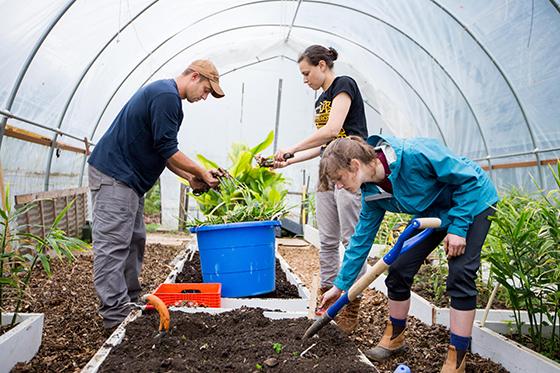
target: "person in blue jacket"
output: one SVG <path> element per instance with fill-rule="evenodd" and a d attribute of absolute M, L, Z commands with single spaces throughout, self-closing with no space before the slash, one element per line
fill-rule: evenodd
<path fill-rule="evenodd" d="M 389 319 L 385 332 L 377 346 L 367 351 L 365 356 L 376 361 L 382 361 L 404 349 L 406 321 L 410 304 L 410 290 L 415 275 L 427 256 L 442 242 L 448 258 L 449 273 L 446 285 L 451 301 L 450 324 L 450 342 L 447 359 L 442 368 L 442 372 L 464 372 L 466 363 L 465 355 L 469 346 L 475 313 L 477 292 L 475 281 L 480 262 L 481 249 L 490 226 L 489 218 L 499 197 L 488 175 L 474 162 L 464 157 L 457 156 L 434 139 L 424 138 L 404 139 L 388 136 L 375 136 L 368 137 L 367 142 L 358 137 L 341 138 L 332 142 L 324 151 L 320 167 L 336 186 L 354 192 L 361 188 L 362 196 L 362 206 L 358 223 L 345 253 L 343 263 L 331 289 L 323 295 L 321 307 L 327 307 L 352 285 L 366 259 L 386 211 L 411 214 L 417 217 L 439 217 L 443 225 L 413 249 L 401 255 L 389 269 L 386 284 L 388 289 Z"/>

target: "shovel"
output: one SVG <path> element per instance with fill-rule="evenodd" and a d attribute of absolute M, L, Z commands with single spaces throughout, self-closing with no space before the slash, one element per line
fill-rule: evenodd
<path fill-rule="evenodd" d="M 434 228 L 440 227 L 442 221 L 438 218 L 416 218 L 411 221 L 399 237 L 392 249 L 380 260 L 346 292 L 333 304 L 328 308 L 326 312 L 309 327 L 304 334 L 304 338 L 309 338 L 314 335 L 327 324 L 335 318 L 342 308 L 355 299 L 382 273 L 403 253 L 411 249 L 431 234 Z M 425 229 L 413 237 L 409 239 L 415 230 Z"/>

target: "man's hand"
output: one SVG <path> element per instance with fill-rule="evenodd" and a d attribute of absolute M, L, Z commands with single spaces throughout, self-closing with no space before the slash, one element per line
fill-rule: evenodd
<path fill-rule="evenodd" d="M 333 303 L 341 296 L 342 292 L 342 291 L 335 286 L 334 286 L 325 293 L 323 295 L 320 300 L 321 302 L 319 308 L 323 309 L 327 308 Z"/>
<path fill-rule="evenodd" d="M 195 176 L 189 178 L 188 181 L 191 188 L 194 194 L 199 194 L 207 192 L 210 188 L 210 186 L 205 182 L 199 178 Z"/>
<path fill-rule="evenodd" d="M 209 187 L 214 188 L 218 186 L 219 182 L 218 178 L 214 176 L 215 174 L 215 170 L 209 170 L 211 171 L 206 171 L 203 175 L 203 180 Z"/>
<path fill-rule="evenodd" d="M 448 233 L 443 241 L 445 251 L 448 259 L 464 254 L 466 245 L 466 238 L 458 236 L 454 234 Z"/>

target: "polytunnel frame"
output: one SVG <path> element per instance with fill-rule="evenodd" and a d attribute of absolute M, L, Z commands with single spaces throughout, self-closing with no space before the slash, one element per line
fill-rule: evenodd
<path fill-rule="evenodd" d="M 438 122 L 430 108 L 412 85 L 401 73 L 383 58 L 359 43 L 356 42 L 335 33 L 311 27 L 294 25 L 293 27 L 298 28 L 307 29 L 331 35 L 340 38 L 365 50 L 369 53 L 376 57 L 384 63 L 400 77 L 410 88 L 424 105 L 439 132 L 443 142 L 447 144 Z M 141 85 L 142 86 L 148 82 L 158 71 L 170 61 L 189 48 L 203 41 L 227 32 L 256 27 L 289 27 L 285 24 L 256 24 L 250 25 L 240 26 L 224 30 L 214 34 L 208 35 L 192 43 L 173 55 L 159 66 Z M 160 47 L 167 41 L 180 33 L 179 32 L 167 39 L 144 57 L 126 76 L 117 87 L 105 105 L 99 116 L 93 129 L 91 137 L 93 137 L 106 110 L 119 90 L 140 65 Z M 84 157 L 80 178 L 80 186 L 82 181 L 85 168 L 85 155 Z"/>
<path fill-rule="evenodd" d="M 461 26 L 485 53 L 497 69 L 510 89 L 519 107 L 524 119 L 529 132 L 533 147 L 533 151 L 527 152 L 513 153 L 516 155 L 525 155 L 534 154 L 536 158 L 540 181 L 542 181 L 542 175 L 541 164 L 539 153 L 554 150 L 554 149 L 539 150 L 536 146 L 533 131 L 526 114 L 524 108 L 511 83 L 497 62 L 491 54 L 469 29 L 453 14 L 445 7 L 434 0 L 430 0 L 433 4 L 439 8 Z M 8 100 L 8 104 L 5 112 L 9 113 L 9 111 L 29 66 L 33 60 L 37 52 L 50 32 L 66 12 L 75 2 L 75 0 L 70 0 L 66 4 L 54 17 L 35 44 L 32 50 L 28 56 L 15 82 Z M 318 3 L 342 7 L 364 14 L 380 21 L 391 27 L 388 23 L 368 13 L 349 7 L 343 5 L 310 0 L 309 3 Z M 0 149 L 1 147 L 8 116 L 2 114 L 3 118 L 0 121 Z M 299 0 L 286 39 L 287 41 L 294 25 L 302 0 Z M 489 170 L 492 170 L 491 159 L 506 157 L 503 155 L 491 156 L 487 150 L 487 157 L 478 160 L 486 160 L 490 165 Z M 236 5 L 235 7 L 239 7 L 247 5 L 253 5 L 257 3 L 271 2 L 275 0 L 266 0 Z M 550 0 L 550 2 L 559 13 L 560 9 L 557 3 Z M 48 170 L 52 161 L 52 150 L 51 148 Z M 217 14 L 229 10 L 234 7 L 220 10 Z M 486 141 L 481 129 L 479 128 L 483 141 Z M 28 123 L 35 124 L 33 121 L 26 120 Z M 151 7 L 157 0 L 146 7 Z M 54 130 L 56 139 L 58 132 Z M 87 138 L 81 141 L 87 142 Z M 16 117 L 14 114 L 9 117 Z M 47 173 L 46 178 L 50 177 Z M 285 27 L 288 25 L 279 25 Z M 424 48 L 417 44 L 419 46 L 424 50 Z"/>
<path fill-rule="evenodd" d="M 35 43 L 20 70 L 8 97 L 6 103 L 5 111 L 10 112 L 12 106 L 25 76 L 38 51 L 52 30 L 58 22 L 75 2 L 77 0 L 69 0 L 66 4 L 52 19 Z M 8 117 L 4 115 L 0 122 L 0 149 L 1 151 L 2 142 L 4 135 Z"/>
<path fill-rule="evenodd" d="M 488 157 L 490 154 L 487 143 L 478 118 L 472 106 L 462 90 L 451 75 L 432 54 L 413 38 L 401 29 L 390 23 L 378 17 L 355 8 L 339 4 L 311 0 L 306 2 L 338 7 L 358 13 L 374 19 L 383 24 L 396 31 L 419 48 L 442 70 L 444 74 L 453 84 L 461 96 L 468 108 L 475 122 L 483 144 L 489 166 L 489 171 L 492 175 L 492 164 Z M 267 0 L 241 4 L 218 11 L 201 18 L 182 29 L 164 41 L 149 53 L 152 54 L 164 44 L 188 28 L 204 20 L 233 9 L 268 2 L 276 2 L 280 0 Z M 380 59 L 401 77 L 406 83 L 417 95 L 429 112 L 436 125 L 444 143 L 446 144 L 445 137 L 435 117 L 419 93 L 417 93 L 404 77 L 385 60 L 362 45 L 354 42 L 354 43 Z M 92 61 L 78 82 L 68 101 L 58 125 L 59 129 L 62 124 L 66 111 L 73 97 L 85 75 L 93 63 Z M 294 27 L 304 27 L 294 25 L 302 0 L 299 0 L 286 36 L 284 42 L 286 43 L 289 39 L 291 32 Z M 54 146 L 50 149 L 48 166 L 46 174 L 49 175 L 53 156 Z M 123 29 L 131 23 L 146 10 L 158 0 L 156 0 L 125 25 Z M 118 32 L 94 58 L 95 61 L 110 43 L 118 34 Z M 344 37 L 335 33 L 331 34 L 353 43 L 350 39 Z M 48 175 L 45 182 L 45 191 L 48 187 Z M 311 29 L 317 31 L 316 27 Z M 226 29 L 224 32 L 230 31 Z"/>

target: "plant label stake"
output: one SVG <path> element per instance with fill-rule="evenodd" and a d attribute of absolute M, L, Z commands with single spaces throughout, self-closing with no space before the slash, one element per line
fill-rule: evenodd
<path fill-rule="evenodd" d="M 326 312 L 309 327 L 304 334 L 304 338 L 308 338 L 314 335 L 327 324 L 335 318 L 342 308 L 355 299 L 382 273 L 403 253 L 411 249 L 431 234 L 434 228 L 440 227 L 442 221 L 438 218 L 418 218 L 412 220 L 407 227 L 399 237 L 393 248 L 380 260 L 375 265 L 332 305 L 328 308 Z M 410 237 L 415 230 L 425 229 L 411 238 Z"/>

